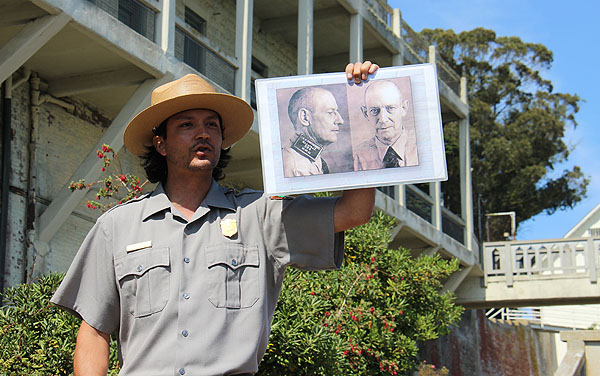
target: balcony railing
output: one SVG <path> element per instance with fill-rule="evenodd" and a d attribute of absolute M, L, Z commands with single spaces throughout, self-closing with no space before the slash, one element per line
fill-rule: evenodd
<path fill-rule="evenodd" d="M 119 20 L 129 27 L 154 42 L 155 30 L 155 20 L 156 12 L 142 2 L 137 0 L 87 0 L 89 1 Z"/>
<path fill-rule="evenodd" d="M 175 57 L 183 61 L 231 93 L 235 91 L 235 73 L 236 67 L 230 62 L 224 59 L 221 55 L 216 53 L 203 42 L 201 37 L 195 35 L 194 31 L 183 25 L 178 24 L 175 33 Z"/>
<path fill-rule="evenodd" d="M 486 284 L 491 281 L 505 280 L 508 286 L 512 286 L 514 280 L 529 280 L 579 276 L 588 276 L 592 282 L 597 282 L 597 266 L 600 260 L 600 237 L 576 238 L 535 241 L 517 241 L 484 243 L 483 262 Z"/>

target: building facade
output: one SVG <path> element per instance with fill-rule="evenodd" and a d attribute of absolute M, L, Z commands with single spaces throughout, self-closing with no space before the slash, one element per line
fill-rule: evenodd
<path fill-rule="evenodd" d="M 342 71 L 349 61 L 371 60 L 385 66 L 431 62 L 437 65 L 443 122 L 460 122 L 460 179 L 462 206 L 458 214 L 443 208 L 440 183 L 383 187 L 377 193 L 376 206 L 397 219 L 392 245 L 410 248 L 415 255 L 439 253 L 446 258 L 459 258 L 462 267 L 447 283 L 446 288 L 453 292 L 466 276 L 480 276 L 479 245 L 473 232 L 466 81 L 444 63 L 433 47 L 427 46 L 401 18 L 400 12 L 381 0 L 288 0 L 276 2 L 265 0 L 9 0 L 0 3 L 0 79 L 3 89 L 2 126 L 2 181 L 0 265 L 4 287 L 24 282 L 28 276 L 54 271 L 66 271 L 81 241 L 100 213 L 86 208 L 86 200 L 93 198 L 92 193 L 68 191 L 69 183 L 83 178 L 89 182 L 101 178 L 101 161 L 95 153 L 102 144 L 108 144 L 118 151 L 122 170 L 143 174 L 136 159 L 122 147 L 122 134 L 130 118 L 148 105 L 151 92 L 156 86 L 188 73 L 201 74 L 220 90 L 240 96 L 255 107 L 254 80 L 259 78 Z M 232 149 L 233 160 L 226 172 L 228 184 L 261 189 L 262 179 L 257 125 L 256 120 L 251 132 Z"/>

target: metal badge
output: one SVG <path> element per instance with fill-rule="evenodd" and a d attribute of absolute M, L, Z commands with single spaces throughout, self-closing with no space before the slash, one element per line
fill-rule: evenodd
<path fill-rule="evenodd" d="M 319 156 L 323 148 L 323 146 L 314 141 L 309 139 L 303 135 L 299 135 L 297 139 L 292 143 L 291 148 L 303 156 L 309 159 L 314 162 Z"/>
<path fill-rule="evenodd" d="M 220 221 L 220 225 L 221 229 L 223 235 L 227 237 L 231 237 L 237 233 L 237 221 L 234 219 L 224 219 Z"/>

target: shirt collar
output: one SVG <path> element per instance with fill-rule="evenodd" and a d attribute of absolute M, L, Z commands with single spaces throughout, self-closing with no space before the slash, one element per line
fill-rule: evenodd
<path fill-rule="evenodd" d="M 167 195 L 161 182 L 159 183 L 147 199 L 143 215 L 143 220 L 144 220 L 157 213 L 164 210 L 171 210 L 172 204 Z M 228 198 L 225 193 L 229 191 L 229 189 L 223 187 L 213 180 L 210 188 L 205 198 L 199 207 L 216 207 L 228 209 L 236 212 L 236 206 Z"/>
<path fill-rule="evenodd" d="M 405 160 L 405 152 L 408 135 L 405 128 L 402 134 L 393 145 L 386 145 L 381 142 L 376 136 L 375 138 L 375 142 L 380 160 L 383 160 L 389 146 L 393 147 L 392 148 L 402 160 Z"/>

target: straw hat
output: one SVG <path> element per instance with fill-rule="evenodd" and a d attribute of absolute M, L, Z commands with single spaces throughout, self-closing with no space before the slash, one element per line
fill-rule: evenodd
<path fill-rule="evenodd" d="M 159 126 L 166 119 L 180 112 L 192 109 L 208 109 L 217 112 L 222 118 L 224 130 L 224 137 L 221 148 L 226 148 L 232 145 L 243 137 L 251 127 L 254 115 L 251 107 L 243 100 L 230 94 L 217 93 L 214 87 L 197 75 L 189 74 L 178 79 L 160 86 L 153 90 L 151 100 L 151 106 L 142 111 L 130 121 L 124 133 L 124 144 L 129 151 L 138 156 L 144 155 L 147 151 L 146 147 L 151 147 L 153 135 L 152 129 Z"/>

